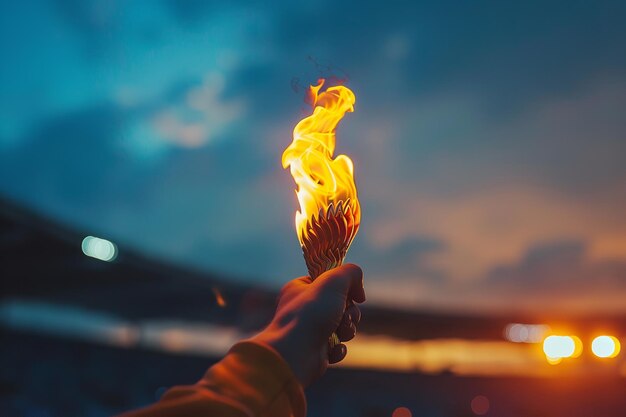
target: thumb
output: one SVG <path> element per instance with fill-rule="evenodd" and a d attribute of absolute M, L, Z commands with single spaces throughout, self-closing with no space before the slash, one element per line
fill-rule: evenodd
<path fill-rule="evenodd" d="M 363 283 L 363 273 L 360 267 L 354 264 L 345 264 L 324 273 L 317 278 L 314 282 L 323 292 L 328 291 L 341 294 L 343 297 L 354 301 L 358 303 L 364 302 L 366 298 Z"/>

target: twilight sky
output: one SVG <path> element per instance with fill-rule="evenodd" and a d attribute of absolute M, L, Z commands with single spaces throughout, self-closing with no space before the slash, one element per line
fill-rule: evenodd
<path fill-rule="evenodd" d="M 380 2 L 292 1 L 275 2 L 171 0 L 144 2 L 58 0 L 10 3 L 0 14 L 0 194 L 88 232 L 167 260 L 274 287 L 305 271 L 292 222 L 297 204 L 291 177 L 279 165 L 283 148 L 291 141 L 291 129 L 309 111 L 303 101 L 304 88 L 321 76 L 345 78 L 357 97 L 355 112 L 346 116 L 338 132 L 338 151 L 353 157 L 364 221 L 348 259 L 363 266 L 370 301 L 407 308 L 476 311 L 520 310 L 626 311 L 626 51 L 626 3 L 619 1 L 504 2 L 496 1 Z"/>

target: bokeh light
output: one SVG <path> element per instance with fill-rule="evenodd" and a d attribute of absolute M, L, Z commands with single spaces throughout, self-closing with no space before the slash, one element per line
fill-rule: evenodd
<path fill-rule="evenodd" d="M 98 238 L 93 236 L 88 236 L 83 239 L 81 247 L 84 254 L 93 258 L 109 262 L 115 260 L 118 254 L 117 247 L 115 244 L 105 239 Z"/>
<path fill-rule="evenodd" d="M 226 307 L 227 303 L 223 295 L 220 290 L 216 287 L 213 287 L 212 289 L 215 296 L 217 305 L 222 308 Z"/>
<path fill-rule="evenodd" d="M 614 358 L 619 354 L 621 347 L 619 340 L 615 337 L 607 335 L 602 335 L 593 339 L 591 349 L 594 355 L 600 358 Z"/>
<path fill-rule="evenodd" d="M 473 413 L 477 415 L 485 415 L 489 411 L 490 405 L 488 398 L 482 395 L 478 395 L 473 398 L 470 405 Z"/>
<path fill-rule="evenodd" d="M 395 409 L 392 414 L 392 417 L 412 417 L 412 413 L 408 408 L 404 407 L 399 407 Z"/>
<path fill-rule="evenodd" d="M 505 327 L 504 336 L 506 340 L 516 343 L 540 343 L 543 339 L 544 335 L 550 330 L 549 326 L 542 324 L 533 324 L 511 323 Z"/>
<path fill-rule="evenodd" d="M 543 350 L 546 356 L 551 359 L 556 359 L 573 357 L 578 353 L 577 342 L 573 336 L 565 336 L 551 335 L 546 338 L 543 343 Z M 582 344 L 579 345 L 582 349 Z"/>

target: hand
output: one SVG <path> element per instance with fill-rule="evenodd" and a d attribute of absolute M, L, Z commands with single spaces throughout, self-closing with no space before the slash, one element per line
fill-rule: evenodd
<path fill-rule="evenodd" d="M 266 344 L 273 348 L 283 357 L 303 386 L 307 386 L 316 379 L 323 375 L 329 363 L 339 362 L 346 356 L 347 348 L 343 343 L 336 346 L 329 352 L 328 339 L 335 330 L 341 342 L 352 340 L 356 333 L 356 329 L 361 317 L 360 309 L 351 302 L 361 303 L 365 301 L 362 270 L 354 264 L 347 264 L 324 273 L 313 281 L 308 277 L 296 278 L 284 286 L 280 294 L 276 313 L 268 327 L 251 340 Z"/>

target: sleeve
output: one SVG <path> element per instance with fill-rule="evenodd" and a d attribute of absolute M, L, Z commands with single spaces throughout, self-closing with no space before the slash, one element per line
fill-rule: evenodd
<path fill-rule="evenodd" d="M 216 416 L 233 417 L 304 417 L 306 413 L 306 402 L 302 388 L 289 367 L 278 353 L 268 346 L 253 341 L 244 341 L 235 345 L 223 359 L 208 370 L 203 378 L 196 385 L 174 387 L 167 391 L 158 402 L 145 408 L 123 414 L 118 417 L 202 417 Z"/>

